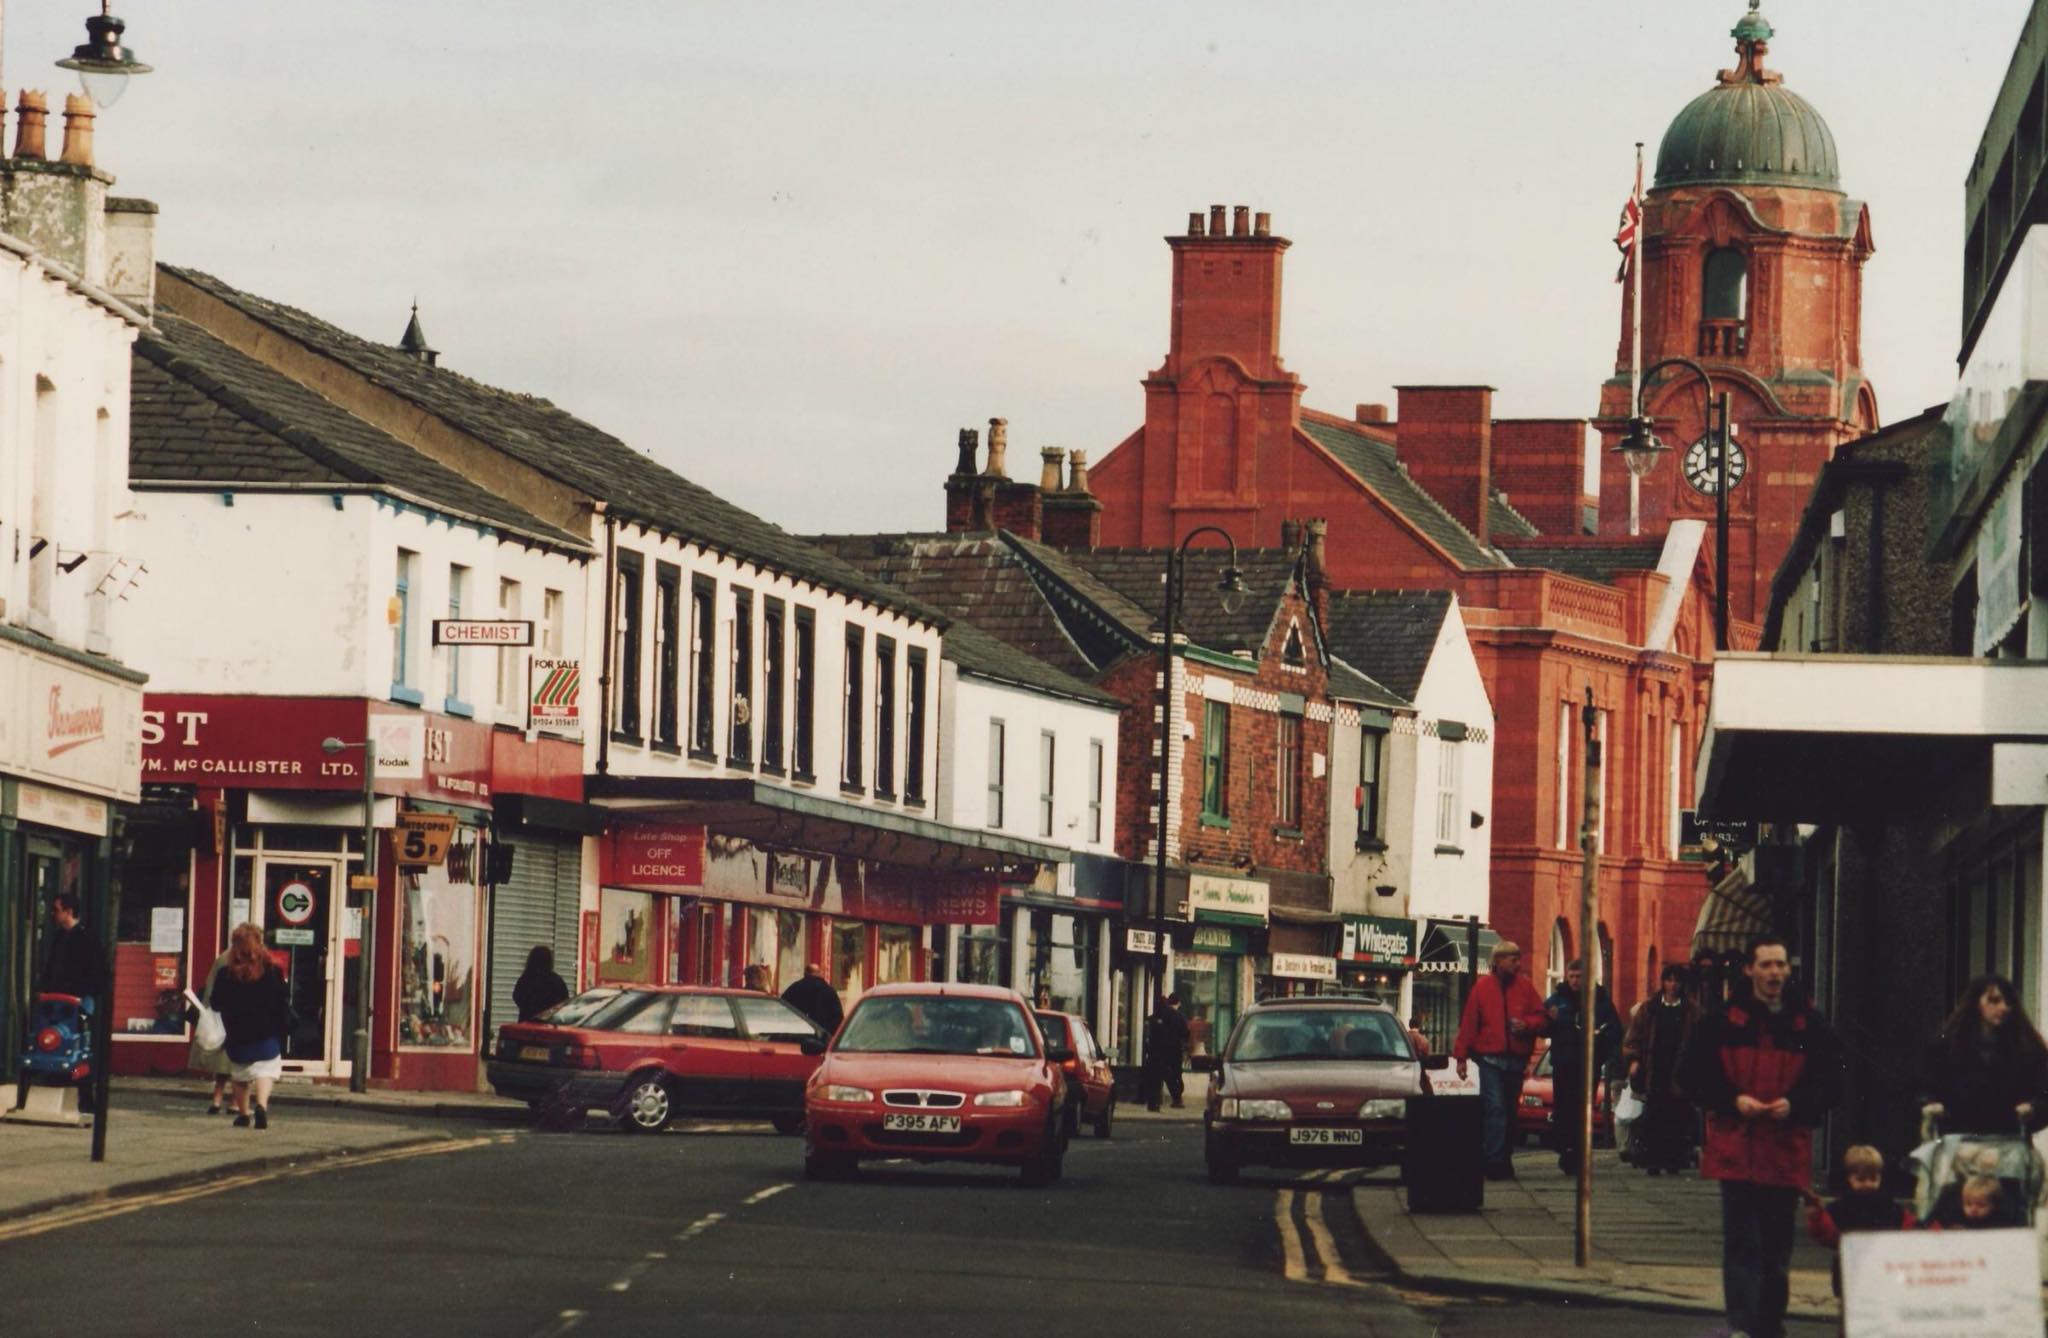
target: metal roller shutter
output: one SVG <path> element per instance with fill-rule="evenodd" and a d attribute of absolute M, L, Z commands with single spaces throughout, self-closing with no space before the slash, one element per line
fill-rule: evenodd
<path fill-rule="evenodd" d="M 492 906 L 490 1009 L 490 1028 L 518 1019 L 512 993 L 532 946 L 545 943 L 554 949 L 557 973 L 574 987 L 576 953 L 576 929 L 580 879 L 580 844 L 571 842 L 565 845 L 521 839 L 509 842 L 514 852 L 510 879 L 495 889 Z"/>

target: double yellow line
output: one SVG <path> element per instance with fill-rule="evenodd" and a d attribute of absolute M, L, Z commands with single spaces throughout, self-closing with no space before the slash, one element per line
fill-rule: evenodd
<path fill-rule="evenodd" d="M 1365 1287 L 1370 1284 L 1354 1278 L 1344 1266 L 1324 1213 L 1325 1191 L 1286 1188 L 1277 1190 L 1275 1212 L 1283 1253 L 1284 1273 L 1288 1280 L 1348 1287 Z M 1322 1275 L 1319 1279 L 1312 1275 L 1309 1259 L 1311 1250 L 1320 1262 Z M 1293 1214 L 1298 1198 L 1302 1207 L 1302 1221 L 1298 1227 Z M 1332 1172 L 1321 1172 L 1310 1175 L 1312 1179 L 1332 1179 Z"/>

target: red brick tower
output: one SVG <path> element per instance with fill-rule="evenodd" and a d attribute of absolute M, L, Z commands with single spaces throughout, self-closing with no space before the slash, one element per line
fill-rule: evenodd
<path fill-rule="evenodd" d="M 1645 366 L 1671 356 L 1691 356 L 1733 397 L 1740 476 L 1730 488 L 1730 611 L 1738 619 L 1757 620 L 1819 469 L 1837 445 L 1877 426 L 1877 402 L 1860 366 L 1861 276 L 1872 246 L 1867 209 L 1840 190 L 1835 142 L 1821 116 L 1764 65 L 1772 30 L 1753 2 L 1734 30 L 1738 63 L 1680 112 L 1663 137 L 1645 207 L 1642 348 Z M 1712 460 L 1697 444 L 1705 428 L 1705 400 L 1695 377 L 1667 372 L 1645 391 L 1645 408 L 1672 454 L 1641 484 L 1642 533 L 1658 536 L 1673 518 L 1714 516 Z M 1617 374 L 1603 386 L 1600 401 L 1600 533 L 1627 533 L 1628 473 L 1613 451 L 1629 416 L 1630 297 L 1624 288 Z"/>

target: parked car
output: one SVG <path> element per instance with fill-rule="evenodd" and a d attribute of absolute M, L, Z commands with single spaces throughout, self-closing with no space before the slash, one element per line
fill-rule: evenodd
<path fill-rule="evenodd" d="M 1069 1138 L 1077 1136 L 1084 1121 L 1098 1139 L 1111 1137 L 1116 1101 L 1114 1076 L 1111 1064 L 1096 1043 L 1085 1020 L 1074 1014 L 1040 1011 L 1035 1016 L 1047 1046 L 1071 1050 L 1074 1055 L 1061 1064 L 1067 1078 L 1066 1133 Z"/>
<path fill-rule="evenodd" d="M 804 1084 L 820 1061 L 805 1045 L 821 1045 L 825 1034 L 804 1015 L 777 998 L 748 991 L 702 987 L 638 986 L 621 990 L 587 1010 L 577 1008 L 585 996 L 568 1001 L 548 1019 L 502 1025 L 487 1073 L 494 1090 L 541 1108 L 553 1104 L 573 1110 L 606 1109 L 629 1131 L 659 1131 L 678 1115 L 768 1118 L 780 1132 L 795 1133 L 802 1124 Z M 563 1009 L 572 1010 L 570 1023 L 561 1021 Z"/>
<path fill-rule="evenodd" d="M 863 1158 L 908 1158 L 923 1162 L 963 1161 L 1015 1165 L 1026 1184 L 1045 1185 L 1060 1179 L 1065 1143 L 1066 1076 L 1062 1067 L 1073 1051 L 1048 1045 L 1024 997 L 1011 990 L 989 986 L 903 983 L 869 989 L 846 1019 L 809 1082 L 805 1101 L 807 1178 L 832 1179 L 852 1173 Z"/>
<path fill-rule="evenodd" d="M 1550 1051 L 1547 1047 L 1533 1058 L 1531 1068 L 1525 1079 L 1517 1112 L 1516 1132 L 1520 1141 L 1544 1143 L 1549 1140 L 1554 1113 L 1554 1086 Z M 1611 1146 L 1613 1142 L 1613 1123 L 1607 1083 L 1604 1077 L 1597 1080 L 1594 1119 L 1594 1146 Z"/>
<path fill-rule="evenodd" d="M 1405 1146 L 1406 1099 L 1427 1092 L 1423 1069 L 1395 1012 L 1381 1003 L 1341 996 L 1273 999 L 1245 1009 L 1224 1048 L 1204 1112 L 1205 1158 L 1212 1183 L 1232 1183 L 1245 1165 L 1289 1167 L 1363 1167 L 1398 1162 Z"/>

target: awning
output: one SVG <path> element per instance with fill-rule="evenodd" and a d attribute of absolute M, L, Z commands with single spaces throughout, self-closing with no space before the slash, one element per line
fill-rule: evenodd
<path fill-rule="evenodd" d="M 1460 974 L 1484 969 L 1493 946 L 1502 937 L 1488 925 L 1478 926 L 1476 965 L 1468 966 L 1466 954 L 1470 929 L 1467 921 L 1426 920 L 1421 955 L 1414 969 L 1417 973 Z"/>
<path fill-rule="evenodd" d="M 1733 871 L 1711 890 L 1701 909 L 1690 949 L 1695 956 L 1702 952 L 1722 953 L 1745 950 L 1752 938 L 1775 931 L 1768 890 L 1753 884 L 1740 869 Z"/>
<path fill-rule="evenodd" d="M 1063 848 L 977 829 L 967 829 L 740 778 L 672 778 L 593 776 L 586 779 L 588 796 L 618 810 L 642 817 L 661 817 L 701 824 L 714 832 L 746 838 L 757 845 L 936 868 L 1008 870 L 1031 864 L 1058 863 L 1072 854 Z"/>

